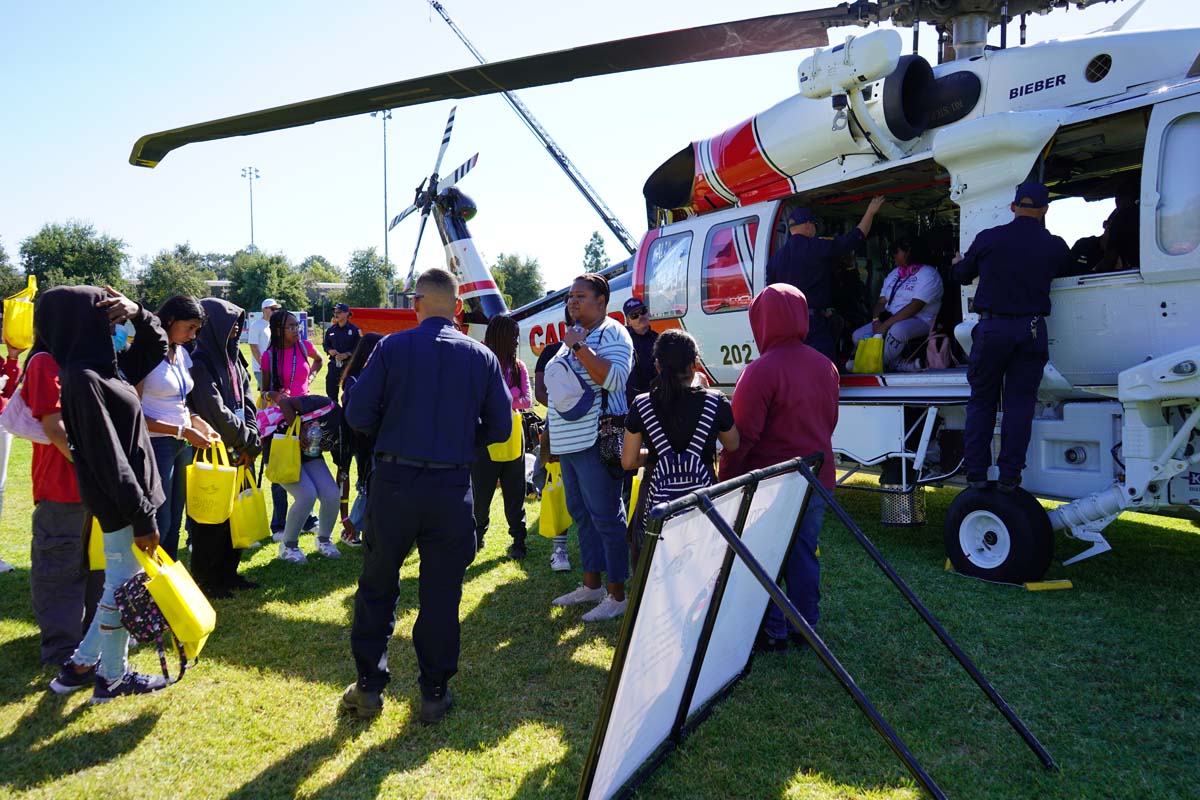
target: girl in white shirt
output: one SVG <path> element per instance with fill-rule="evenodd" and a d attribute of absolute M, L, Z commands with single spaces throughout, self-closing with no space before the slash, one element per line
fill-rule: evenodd
<path fill-rule="evenodd" d="M 192 457 L 192 447 L 206 448 L 220 439 L 205 421 L 191 413 L 187 400 L 194 384 L 190 373 L 191 359 L 184 346 L 193 341 L 205 321 L 205 313 L 198 300 L 192 296 L 176 295 L 167 300 L 157 313 L 169 341 L 167 357 L 137 387 L 139 392 L 165 499 L 156 514 L 160 540 L 159 545 L 174 559 L 177 555 L 179 536 L 186 495 L 185 470 Z"/>

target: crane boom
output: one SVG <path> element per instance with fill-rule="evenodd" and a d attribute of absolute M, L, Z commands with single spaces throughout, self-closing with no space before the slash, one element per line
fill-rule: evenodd
<path fill-rule="evenodd" d="M 636 251 L 637 242 L 600 197 L 596 191 L 534 116 L 527 106 L 512 92 L 502 92 L 502 96 L 542 144 L 550 155 L 598 214 L 631 255 Z M 431 6 L 443 19 L 481 65 L 489 63 L 449 16 L 442 4 L 434 0 L 428 0 Z"/>

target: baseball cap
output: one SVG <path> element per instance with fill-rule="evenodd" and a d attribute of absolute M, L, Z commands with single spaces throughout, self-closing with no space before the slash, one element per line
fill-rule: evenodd
<path fill-rule="evenodd" d="M 261 309 L 274 308 L 281 308 L 281 304 L 273 298 L 267 298 L 262 302 Z"/>
<path fill-rule="evenodd" d="M 799 207 L 792 210 L 789 216 L 790 225 L 798 225 L 812 222 L 816 223 L 816 218 L 810 209 L 803 207 Z"/>
<path fill-rule="evenodd" d="M 349 312 L 350 310 L 349 306 L 344 303 L 336 303 L 333 309 L 335 313 L 345 312 Z"/>
<path fill-rule="evenodd" d="M 623 312 L 627 315 L 633 312 L 647 309 L 646 304 L 639 298 L 635 297 L 631 297 L 624 302 L 622 308 Z"/>
<path fill-rule="evenodd" d="M 1029 208 L 1040 208 L 1048 206 L 1049 200 L 1048 188 L 1040 182 L 1029 180 L 1017 186 L 1013 202 L 1020 207 Z M 1032 202 L 1026 203 L 1022 202 L 1022 198 L 1028 198 Z"/>

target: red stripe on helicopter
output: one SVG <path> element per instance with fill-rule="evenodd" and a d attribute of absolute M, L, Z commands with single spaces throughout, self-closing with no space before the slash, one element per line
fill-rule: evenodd
<path fill-rule="evenodd" d="M 791 178 L 775 166 L 763 148 L 755 126 L 754 117 L 715 137 L 695 144 L 696 168 L 693 203 L 696 210 L 707 210 L 703 207 L 719 208 L 730 205 L 726 195 L 732 194 L 744 203 L 750 195 L 782 196 L 792 192 Z M 760 196 L 755 201 L 767 198 Z"/>
<path fill-rule="evenodd" d="M 461 284 L 459 288 L 459 294 L 464 295 L 486 291 L 494 291 L 498 292 L 497 284 L 492 280 L 483 280 L 470 283 Z"/>

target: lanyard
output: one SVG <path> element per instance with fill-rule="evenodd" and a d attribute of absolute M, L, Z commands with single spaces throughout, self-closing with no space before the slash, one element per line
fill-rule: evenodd
<path fill-rule="evenodd" d="M 185 404 L 187 392 L 185 372 L 180 363 L 182 359 L 177 348 L 175 354 L 176 361 L 168 362 L 169 367 L 178 380 L 179 388 L 179 398 L 181 404 Z"/>

